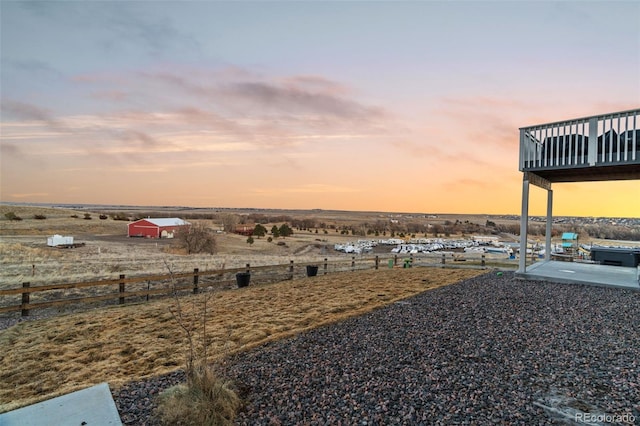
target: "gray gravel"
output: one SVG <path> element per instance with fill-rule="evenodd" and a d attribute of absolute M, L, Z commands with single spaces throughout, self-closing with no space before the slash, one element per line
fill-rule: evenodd
<path fill-rule="evenodd" d="M 264 345 L 228 360 L 225 374 L 238 384 L 246 403 L 236 422 L 241 425 L 272 424 L 346 425 L 365 424 L 447 425 L 458 424 L 502 424 L 541 425 L 563 423 L 562 417 L 540 406 L 562 397 L 583 411 L 599 411 L 623 417 L 619 424 L 640 424 L 640 293 L 627 290 L 514 280 L 512 272 L 500 276 L 490 273 L 457 284 L 440 288 L 355 318 L 307 332 L 293 338 Z M 130 425 L 155 424 L 152 415 L 155 395 L 165 388 L 184 379 L 183 373 L 178 373 L 130 384 L 114 395 L 123 423 Z"/>

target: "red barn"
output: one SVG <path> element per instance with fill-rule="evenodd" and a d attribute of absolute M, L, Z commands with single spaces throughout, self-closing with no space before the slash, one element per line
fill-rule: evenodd
<path fill-rule="evenodd" d="M 172 238 L 175 236 L 175 232 L 184 226 L 188 226 L 189 223 L 179 218 L 147 218 L 135 221 L 128 224 L 128 237 L 164 238 Z"/>

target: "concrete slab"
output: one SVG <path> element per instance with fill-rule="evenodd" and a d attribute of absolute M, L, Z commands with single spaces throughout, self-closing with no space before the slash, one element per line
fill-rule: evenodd
<path fill-rule="evenodd" d="M 583 263 L 573 262 L 551 261 L 545 261 L 536 263 L 528 267 L 525 273 L 516 272 L 516 278 L 563 283 L 573 283 L 630 289 L 640 291 L 639 274 L 640 268 L 623 267 Z"/>
<path fill-rule="evenodd" d="M 47 426 L 51 425 L 64 426 L 93 426 L 122 425 L 121 420 L 107 383 L 102 383 L 95 386 L 5 413 L 0 414 L 0 426 Z"/>

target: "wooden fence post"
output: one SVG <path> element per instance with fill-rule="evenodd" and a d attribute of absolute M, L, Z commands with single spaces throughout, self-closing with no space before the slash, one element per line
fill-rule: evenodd
<path fill-rule="evenodd" d="M 327 273 L 328 266 L 328 262 L 327 258 L 324 258 L 324 275 L 328 274 Z"/>
<path fill-rule="evenodd" d="M 445 257 L 445 253 L 442 253 L 441 265 L 442 264 L 444 265 L 446 262 Z"/>
<path fill-rule="evenodd" d="M 198 286 L 199 276 L 199 270 L 198 268 L 194 268 L 193 283 L 193 294 L 198 294 L 199 290 Z"/>
<path fill-rule="evenodd" d="M 484 267 L 485 267 L 486 262 L 485 261 L 485 256 L 484 252 L 481 256 L 481 266 Z"/>
<path fill-rule="evenodd" d="M 398 257 L 396 253 L 394 256 L 394 261 L 393 265 L 396 266 L 397 266 Z"/>
<path fill-rule="evenodd" d="M 410 262 L 408 266 L 408 267 L 412 267 L 413 266 L 414 258 L 413 253 L 410 253 Z"/>
<path fill-rule="evenodd" d="M 120 298 L 119 296 L 119 304 L 124 304 L 125 302 L 125 298 L 122 294 L 124 294 L 125 290 L 125 284 L 124 282 L 120 282 L 119 285 L 119 293 L 121 294 Z M 124 280 L 126 275 L 122 274 L 118 277 L 122 280 Z"/>
<path fill-rule="evenodd" d="M 294 261 L 292 260 L 290 261 L 289 270 L 289 279 L 292 280 L 293 280 L 294 276 Z"/>
<path fill-rule="evenodd" d="M 377 254 L 375 257 L 375 270 L 378 270 L 379 268 L 379 257 Z"/>
<path fill-rule="evenodd" d="M 30 298 L 30 293 L 26 292 L 22 293 L 22 308 L 21 315 L 22 317 L 29 316 L 29 310 L 26 306 L 29 304 Z M 23 288 L 26 288 L 25 289 L 30 287 L 30 283 L 28 282 L 23 282 Z"/>
<path fill-rule="evenodd" d="M 246 265 L 246 273 L 250 273 L 251 272 L 250 269 L 250 265 L 248 262 Z"/>
<path fill-rule="evenodd" d="M 352 256 L 351 267 L 351 268 L 352 273 L 355 269 L 355 256 Z"/>

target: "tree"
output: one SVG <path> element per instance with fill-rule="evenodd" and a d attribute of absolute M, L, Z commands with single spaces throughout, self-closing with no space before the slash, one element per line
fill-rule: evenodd
<path fill-rule="evenodd" d="M 84 213 L 84 219 L 87 220 L 91 220 L 92 218 L 90 213 Z"/>
<path fill-rule="evenodd" d="M 239 222 L 237 215 L 229 213 L 221 216 L 224 231 L 227 232 L 235 232 L 237 226 Z"/>
<path fill-rule="evenodd" d="M 204 223 L 196 223 L 181 228 L 177 233 L 177 240 L 179 245 L 186 250 L 188 254 L 201 253 L 205 253 L 214 254 L 217 249 L 215 235 Z"/>
<path fill-rule="evenodd" d="M 257 224 L 254 229 L 252 233 L 252 235 L 258 237 L 258 238 L 263 237 L 267 234 L 267 230 L 263 225 L 259 224 Z"/>
<path fill-rule="evenodd" d="M 246 241 L 249 245 L 252 245 L 254 242 L 254 240 L 252 236 L 249 236 Z"/>
<path fill-rule="evenodd" d="M 277 226 L 275 225 L 274 224 L 271 230 L 271 234 L 272 234 L 274 238 L 278 238 L 280 236 L 280 232 Z"/>
<path fill-rule="evenodd" d="M 281 225 L 279 229 L 279 235 L 283 237 L 285 237 L 293 235 L 293 231 L 291 227 L 286 223 L 285 223 Z"/>

